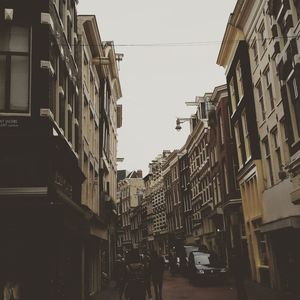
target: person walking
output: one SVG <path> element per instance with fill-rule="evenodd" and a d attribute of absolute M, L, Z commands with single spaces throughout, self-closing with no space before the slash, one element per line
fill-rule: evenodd
<path fill-rule="evenodd" d="M 164 260 L 162 256 L 160 255 L 155 251 L 153 251 L 151 258 L 151 274 L 154 287 L 155 295 L 155 299 L 158 300 L 162 300 L 162 292 L 163 282 L 164 264 Z"/>
<path fill-rule="evenodd" d="M 117 259 L 115 263 L 115 267 L 114 272 L 116 283 L 116 287 L 119 293 L 119 299 L 121 300 L 123 294 L 125 281 L 126 267 L 125 262 L 121 255 L 119 253 L 117 256 Z"/>
<path fill-rule="evenodd" d="M 150 262 L 151 260 L 149 255 L 147 254 L 144 255 L 143 261 L 145 269 L 145 277 L 146 275 L 145 282 L 146 288 L 148 299 L 148 300 L 152 300 L 151 283 L 151 275 Z"/>
<path fill-rule="evenodd" d="M 173 276 L 175 275 L 176 269 L 176 259 L 175 255 L 171 252 L 170 251 L 169 260 L 169 264 L 170 272 L 172 275 Z"/>
<path fill-rule="evenodd" d="M 132 250 L 134 251 L 129 252 L 126 260 L 125 287 L 124 293 L 125 299 L 132 300 L 145 300 L 146 294 L 146 275 L 145 268 L 144 264 L 140 261 L 140 257 L 138 251 Z"/>
<path fill-rule="evenodd" d="M 4 300 L 19 300 L 21 299 L 20 294 L 20 288 L 18 284 L 14 280 L 10 280 L 8 281 L 7 281 L 4 287 L 3 294 Z"/>

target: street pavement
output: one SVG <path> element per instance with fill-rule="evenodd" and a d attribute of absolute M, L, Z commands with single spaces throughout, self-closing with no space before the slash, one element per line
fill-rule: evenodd
<path fill-rule="evenodd" d="M 163 300 L 237 300 L 236 291 L 234 285 L 230 283 L 226 285 L 217 285 L 195 286 L 189 283 L 189 280 L 179 275 L 171 276 L 169 272 L 165 272 L 163 287 Z M 253 282 L 246 282 L 247 300 L 298 300 L 298 298 L 267 288 Z M 113 287 L 116 285 L 112 284 L 109 288 L 103 291 L 99 300 L 119 300 L 117 290 Z M 153 300 L 155 300 L 154 293 L 152 291 Z"/>

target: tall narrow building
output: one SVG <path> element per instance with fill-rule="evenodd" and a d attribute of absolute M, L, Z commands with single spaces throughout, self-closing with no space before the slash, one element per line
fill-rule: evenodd
<path fill-rule="evenodd" d="M 56 0 L 8 1 L 0 1 L 0 138 L 1 142 L 0 157 L 0 187 L 1 235 L 5 243 L 0 246 L 0 277 L 7 281 L 11 272 L 18 273 L 23 280 L 23 295 L 29 299 L 50 299 L 81 299 L 84 294 L 84 272 L 82 268 L 82 246 L 85 236 L 85 228 L 89 226 L 86 211 L 81 206 L 81 186 L 84 176 L 79 166 L 79 104 L 78 67 L 76 61 L 77 23 L 76 0 L 62 1 Z"/>

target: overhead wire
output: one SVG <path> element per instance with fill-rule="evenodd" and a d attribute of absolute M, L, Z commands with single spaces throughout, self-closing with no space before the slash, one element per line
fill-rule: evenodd
<path fill-rule="evenodd" d="M 245 41 L 251 44 L 254 40 L 258 41 L 282 39 L 293 39 L 298 37 L 296 36 L 279 36 L 275 37 L 267 37 L 263 39 L 254 38 L 247 40 L 236 39 L 224 41 L 203 41 L 181 42 L 169 42 L 147 43 L 121 43 L 113 44 L 114 47 L 191 47 L 206 46 L 214 44 L 231 43 L 236 43 L 241 41 Z M 103 44 L 81 44 L 79 43 L 80 46 L 104 46 L 102 45 L 106 42 L 103 42 Z"/>

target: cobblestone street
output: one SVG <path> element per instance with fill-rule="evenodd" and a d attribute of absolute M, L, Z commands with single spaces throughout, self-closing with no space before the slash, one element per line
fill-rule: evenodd
<path fill-rule="evenodd" d="M 231 284 L 225 285 L 198 286 L 194 286 L 190 284 L 187 278 L 184 278 L 178 275 L 174 277 L 170 276 L 169 272 L 165 272 L 163 292 L 163 300 L 235 300 L 237 299 L 235 287 Z M 246 286 L 247 290 L 248 300 L 297 300 L 295 297 L 275 291 L 252 282 L 247 282 Z M 117 290 L 112 287 L 104 291 L 100 299 L 98 300 L 118 300 Z M 154 293 L 152 293 L 153 297 L 153 300 L 155 300 Z"/>

